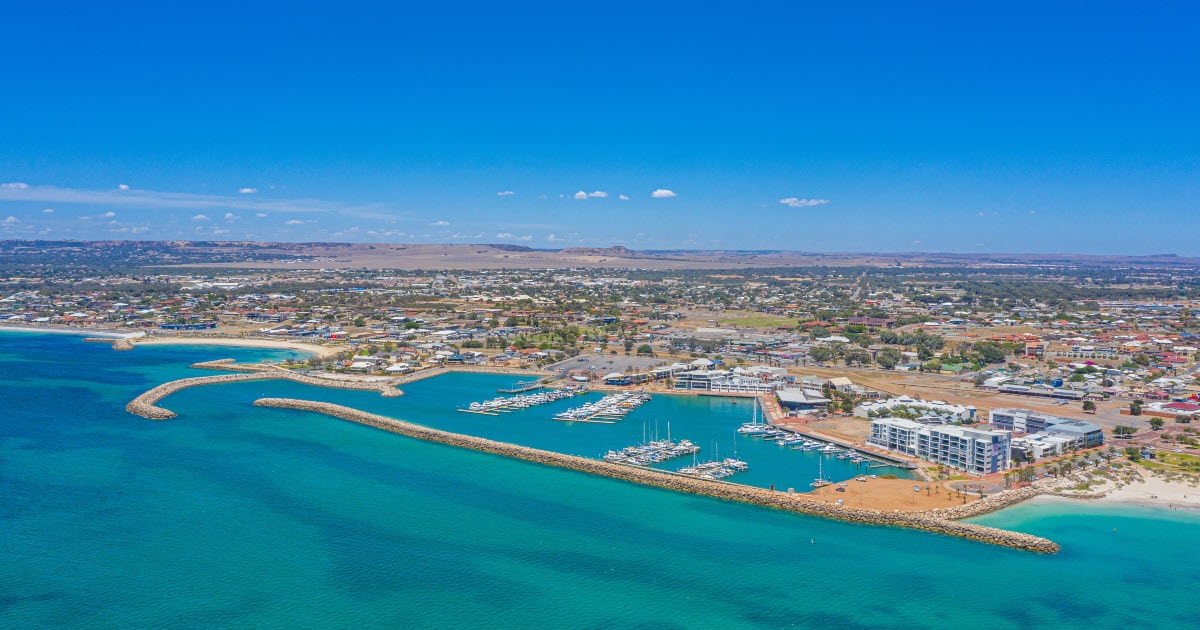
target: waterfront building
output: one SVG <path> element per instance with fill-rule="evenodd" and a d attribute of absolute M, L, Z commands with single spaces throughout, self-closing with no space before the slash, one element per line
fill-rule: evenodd
<path fill-rule="evenodd" d="M 904 418 L 880 418 L 872 421 L 871 437 L 867 439 L 868 444 L 917 457 L 974 475 L 984 475 L 1003 471 L 1008 468 L 1010 445 L 1010 435 L 1008 431 L 993 430 L 947 425 L 931 425 Z"/>
<path fill-rule="evenodd" d="M 1086 421 L 1050 415 L 1026 409 L 1003 408 L 992 410 L 988 416 L 994 427 L 1023 435 L 1012 439 L 1013 454 L 1027 458 L 1034 461 L 1078 450 L 1102 446 L 1104 441 L 1102 428 L 1097 425 Z"/>

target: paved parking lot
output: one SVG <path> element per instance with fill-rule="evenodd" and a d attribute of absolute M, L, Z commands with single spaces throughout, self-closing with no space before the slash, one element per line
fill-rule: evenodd
<path fill-rule="evenodd" d="M 624 372 L 630 365 L 638 372 L 643 372 L 655 367 L 666 364 L 665 360 L 659 358 L 602 354 L 589 354 L 585 353 L 550 365 L 546 369 L 551 372 L 579 370 L 592 370 L 597 374 L 602 376 L 614 372 Z"/>

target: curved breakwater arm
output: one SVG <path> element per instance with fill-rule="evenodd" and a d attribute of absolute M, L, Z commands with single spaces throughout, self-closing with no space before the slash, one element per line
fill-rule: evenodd
<path fill-rule="evenodd" d="M 370 382 L 348 379 L 319 378 L 270 365 L 236 364 L 231 358 L 193 364 L 194 368 L 222 370 L 237 372 L 233 374 L 206 376 L 180 379 L 159 385 L 141 394 L 126 405 L 126 410 L 132 414 L 154 420 L 165 420 L 175 418 L 177 414 L 155 404 L 165 397 L 183 389 L 199 386 L 254 380 L 289 380 L 315 386 L 378 392 L 385 397 L 400 397 L 404 393 L 395 387 L 391 381 Z"/>
<path fill-rule="evenodd" d="M 888 525 L 918 529 L 1039 553 L 1054 553 L 1060 550 L 1058 543 L 1040 537 L 953 520 L 950 513 L 930 512 L 898 512 L 847 507 L 814 501 L 803 496 L 736 484 L 700 479 L 657 470 L 606 462 L 439 430 L 330 403 L 282 398 L 263 398 L 254 402 L 256 406 L 301 410 L 320 413 L 414 438 L 592 474 L 650 486 L 857 523 Z M 958 517 L 975 515 L 975 511 Z"/>

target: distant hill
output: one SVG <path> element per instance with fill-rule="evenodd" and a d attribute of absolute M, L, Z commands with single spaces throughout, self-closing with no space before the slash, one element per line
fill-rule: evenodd
<path fill-rule="evenodd" d="M 754 269 L 825 266 L 830 267 L 869 266 L 875 267 L 968 266 L 1078 266 L 1097 267 L 1126 266 L 1166 269 L 1200 269 L 1200 259 L 1167 254 L 1129 256 L 1020 253 L 886 253 L 707 250 L 632 250 L 623 246 L 599 247 L 576 247 L 553 250 L 506 244 L 305 243 L 216 241 L 0 241 L 0 267 L 8 269 L 135 268 L 169 266 L 306 269 L 311 268 L 452 269 L 557 268 L 718 269 Z"/>

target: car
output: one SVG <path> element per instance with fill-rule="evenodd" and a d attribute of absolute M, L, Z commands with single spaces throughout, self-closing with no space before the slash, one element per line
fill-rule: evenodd
<path fill-rule="evenodd" d="M 844 487 L 838 487 L 837 486 L 836 491 L 841 492 L 846 492 L 846 488 Z"/>

